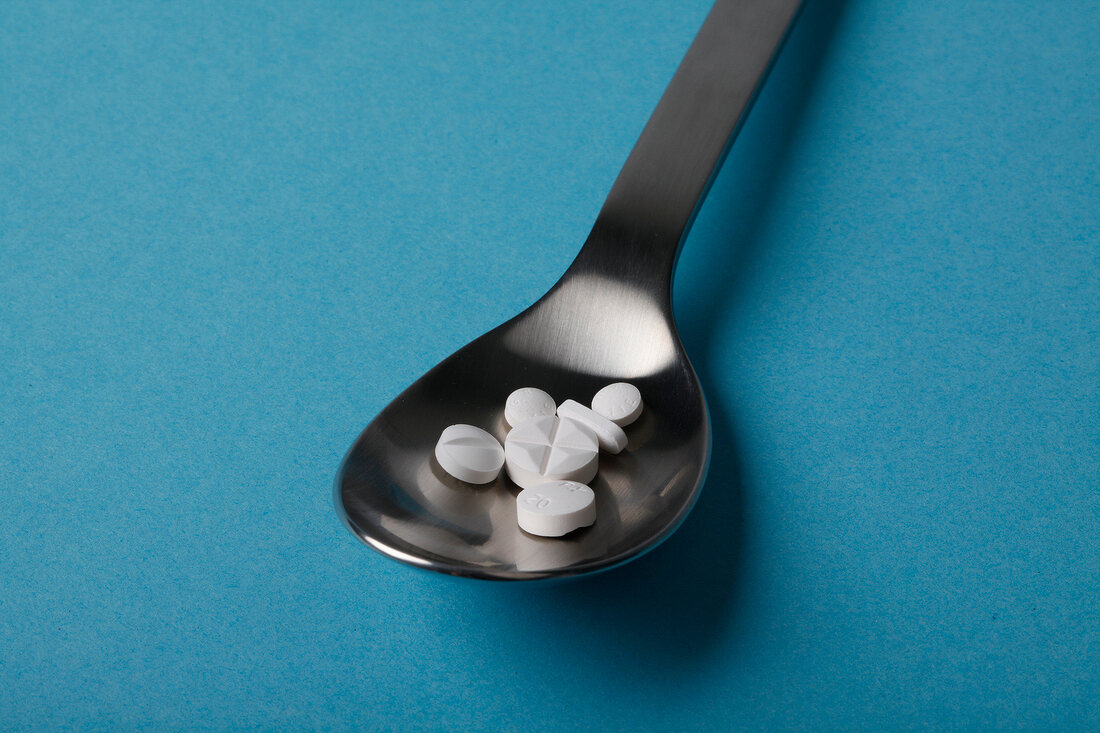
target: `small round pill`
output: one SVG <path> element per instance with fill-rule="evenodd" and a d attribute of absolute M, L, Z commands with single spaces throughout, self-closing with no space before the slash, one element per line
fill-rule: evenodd
<path fill-rule="evenodd" d="M 589 429 L 574 421 L 554 416 L 547 416 L 532 419 L 522 423 L 508 433 L 505 440 L 505 464 L 508 475 L 516 484 L 525 489 L 537 486 L 549 480 L 566 480 L 585 483 L 594 479 L 598 469 L 598 439 Z"/>
<path fill-rule="evenodd" d="M 632 384 L 620 382 L 608 385 L 597 392 L 592 401 L 592 410 L 618 425 L 624 427 L 636 421 L 642 412 L 643 406 L 640 391 Z"/>
<path fill-rule="evenodd" d="M 530 387 L 525 387 L 513 391 L 506 400 L 504 415 L 506 421 L 510 427 L 516 427 L 521 423 L 533 418 L 554 415 L 556 410 L 556 403 L 550 395 L 541 389 Z"/>
<path fill-rule="evenodd" d="M 505 459 L 504 450 L 498 441 L 486 431 L 471 425 L 458 424 L 447 427 L 442 433 L 436 445 L 435 454 L 437 461 L 446 472 L 455 478 L 473 484 L 483 484 L 491 482 L 498 476 Z"/>
<path fill-rule="evenodd" d="M 557 410 L 559 417 L 575 420 L 591 430 L 596 435 L 601 449 L 613 454 L 618 454 L 627 446 L 628 439 L 624 431 L 612 421 L 587 407 L 573 400 L 567 400 L 559 406 Z"/>
<path fill-rule="evenodd" d="M 544 482 L 535 487 L 524 489 L 516 498 L 518 526 L 530 534 L 547 537 L 559 537 L 582 527 L 590 526 L 596 519 L 594 490 L 581 483 L 563 480 Z"/>

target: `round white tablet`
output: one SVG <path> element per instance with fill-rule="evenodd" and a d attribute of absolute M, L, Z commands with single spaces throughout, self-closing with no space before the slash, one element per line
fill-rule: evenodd
<path fill-rule="evenodd" d="M 575 421 L 546 415 L 522 423 L 508 433 L 505 442 L 505 463 L 508 475 L 516 484 L 525 489 L 537 486 L 549 480 L 566 480 L 586 483 L 595 477 L 598 467 L 598 440 L 590 430 Z"/>
<path fill-rule="evenodd" d="M 601 449 L 616 455 L 626 447 L 628 440 L 624 431 L 612 421 L 581 404 L 573 400 L 566 400 L 557 409 L 559 417 L 574 420 L 589 428 L 596 435 Z"/>
<path fill-rule="evenodd" d="M 538 417 L 555 415 L 556 405 L 552 397 L 543 390 L 532 387 L 525 387 L 516 390 L 510 394 L 506 401 L 504 416 L 509 426 L 514 427 L 527 420 Z"/>
<path fill-rule="evenodd" d="M 599 390 L 592 400 L 592 410 L 618 425 L 624 427 L 634 422 L 641 414 L 643 407 L 640 391 L 633 385 L 628 383 L 613 383 Z"/>
<path fill-rule="evenodd" d="M 500 444 L 492 435 L 481 429 L 471 425 L 457 424 L 446 428 L 442 433 L 436 445 L 435 456 L 441 467 L 454 478 L 473 484 L 483 484 L 491 482 L 498 476 L 505 459 L 504 451 Z"/>
<path fill-rule="evenodd" d="M 584 484 L 572 481 L 548 481 L 522 491 L 516 499 L 518 525 L 528 533 L 546 537 L 559 537 L 580 528 L 593 524 L 596 518 L 594 491 Z"/>

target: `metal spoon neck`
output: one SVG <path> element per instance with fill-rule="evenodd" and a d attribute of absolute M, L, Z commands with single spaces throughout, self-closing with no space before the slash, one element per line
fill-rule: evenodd
<path fill-rule="evenodd" d="M 649 292 L 657 300 L 668 296 L 681 239 L 668 233 L 638 226 L 634 223 L 615 216 L 611 216 L 605 211 L 596 222 L 587 240 L 563 278 L 565 282 L 578 275 Z"/>
<path fill-rule="evenodd" d="M 616 180 L 587 241 L 570 270 L 589 271 L 630 283 L 649 285 L 668 291 L 678 253 L 710 186 L 746 116 L 800 5 L 802 0 L 775 0 L 766 3 L 747 0 L 717 0 L 655 109 Z"/>

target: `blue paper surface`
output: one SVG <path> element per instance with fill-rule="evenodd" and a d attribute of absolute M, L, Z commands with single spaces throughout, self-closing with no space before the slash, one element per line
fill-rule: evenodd
<path fill-rule="evenodd" d="M 706 13 L 707 1 L 615 3 L 7 3 L 0 10 L 0 728 L 296 728 L 397 730 L 1096 729 L 1100 726 L 1100 102 L 1100 12 L 1095 3 L 810 1 L 696 222 L 674 283 L 677 320 L 712 407 L 715 456 L 701 500 L 681 530 L 661 548 L 625 568 L 569 584 L 531 587 L 463 581 L 414 570 L 372 553 L 341 526 L 330 501 L 333 476 L 352 439 L 391 398 L 439 359 L 535 300 L 571 262 L 628 152 Z"/>

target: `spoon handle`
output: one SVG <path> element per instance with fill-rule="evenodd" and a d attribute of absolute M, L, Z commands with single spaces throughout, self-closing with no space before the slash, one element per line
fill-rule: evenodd
<path fill-rule="evenodd" d="M 801 0 L 717 0 L 655 109 L 610 192 L 587 241 L 571 270 L 601 273 L 640 284 L 668 287 L 678 250 L 791 25 L 801 6 Z"/>

